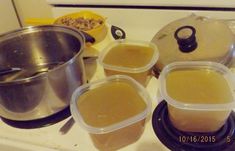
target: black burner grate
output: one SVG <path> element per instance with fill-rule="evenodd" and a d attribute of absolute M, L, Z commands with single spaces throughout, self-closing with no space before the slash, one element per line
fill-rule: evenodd
<path fill-rule="evenodd" d="M 170 119 L 169 121 L 168 114 L 167 105 L 166 101 L 163 101 L 155 108 L 152 119 L 152 124 L 154 131 L 156 135 L 163 144 L 170 149 L 176 151 L 206 151 L 210 150 L 217 151 L 235 151 L 235 114 L 233 111 L 231 114 L 228 119 L 226 123 L 221 129 L 216 132 L 212 133 L 193 133 L 183 132 L 178 130 L 172 125 Z"/>
<path fill-rule="evenodd" d="M 13 127 L 25 129 L 31 129 L 44 127 L 52 125 L 57 123 L 67 118 L 71 115 L 69 106 L 68 108 L 67 106 L 66 108 L 59 112 L 47 117 L 35 120 L 21 121 L 10 120 L 2 117 L 1 118 L 3 122 Z"/>

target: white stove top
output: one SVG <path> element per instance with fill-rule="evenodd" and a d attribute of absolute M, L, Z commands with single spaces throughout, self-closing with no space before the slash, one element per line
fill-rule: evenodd
<path fill-rule="evenodd" d="M 139 40 L 150 41 L 157 32 L 163 27 L 169 23 L 177 19 L 189 16 L 193 13 L 200 16 L 204 16 L 221 19 L 235 19 L 235 11 L 222 11 L 188 10 L 179 10 L 157 9 L 141 9 L 135 8 L 137 9 L 131 8 L 109 8 L 77 7 L 53 7 L 53 14 L 55 18 L 70 13 L 77 12 L 83 10 L 90 10 L 98 13 L 107 18 L 108 23 L 122 28 L 126 31 L 128 39 L 134 39 Z"/>
<path fill-rule="evenodd" d="M 113 5 L 132 6 L 152 6 L 150 7 L 157 6 L 168 6 L 183 7 L 181 6 L 188 7 L 193 7 L 191 6 L 198 7 L 218 7 L 225 8 L 223 7 L 231 8 L 235 7 L 235 0 L 224 1 L 220 0 L 213 0 L 213 2 L 210 0 L 136 0 L 98 0 L 100 1 L 94 0 L 47 0 L 49 4 L 58 5 L 58 4 L 61 5 Z"/>
<path fill-rule="evenodd" d="M 54 17 L 58 17 L 65 14 L 75 12 L 82 10 L 92 10 L 106 17 L 108 23 L 121 27 L 126 31 L 128 39 L 132 39 L 150 41 L 155 34 L 164 26 L 174 20 L 184 17 L 193 13 L 200 15 L 216 18 L 229 19 L 235 19 L 235 11 L 213 11 L 209 10 L 205 11 L 195 10 L 179 10 L 147 9 L 111 8 L 77 7 L 54 7 L 53 9 Z M 78 124 L 74 124 L 67 134 L 62 135 L 59 131 L 60 129 L 70 118 L 68 118 L 54 125 L 46 127 L 34 129 L 22 129 L 14 128 L 0 121 L 0 150 L 3 151 L 65 151 L 94 151 L 96 150 L 87 132 L 81 128 L 80 128 Z M 169 151 L 158 139 L 152 130 L 151 117 L 148 121 L 143 135 L 137 142 L 119 150 L 122 151 L 151 151 L 155 150 L 162 151 Z M 154 78 L 152 78 L 147 88 L 153 100 L 153 110 L 158 103 L 156 97 L 158 86 L 158 81 Z M 102 68 L 98 66 L 95 74 L 91 80 L 101 79 L 104 76 Z M 109 35 L 104 41 L 96 45 L 96 49 L 101 50 L 108 41 L 110 41 Z M 234 6 L 235 0 L 231 1 L 231 6 Z M 52 3 L 57 1 L 47 0 Z M 76 0 L 70 0 L 71 4 Z M 228 2 L 222 1 L 225 5 Z M 87 0 L 88 4 L 89 0 Z"/>

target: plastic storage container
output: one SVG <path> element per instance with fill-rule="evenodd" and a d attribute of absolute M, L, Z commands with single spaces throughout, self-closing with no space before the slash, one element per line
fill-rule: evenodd
<path fill-rule="evenodd" d="M 168 108 L 169 118 L 173 125 L 178 129 L 182 131 L 189 132 L 214 132 L 218 130 L 223 126 L 227 119 L 230 113 L 235 106 L 234 95 L 234 82 L 232 78 L 232 74 L 228 68 L 221 64 L 213 62 L 178 62 L 172 63 L 166 66 L 161 73 L 159 78 L 160 80 L 160 92 L 162 96 L 168 103 Z"/>
<path fill-rule="evenodd" d="M 121 75 L 115 75 L 107 78 L 96 82 L 84 85 L 76 89 L 72 97 L 71 104 L 70 106 L 72 115 L 75 121 L 89 133 L 94 144 L 98 149 L 103 150 L 115 150 L 134 142 L 139 139 L 144 129 L 146 116 L 151 112 L 151 100 L 148 94 L 144 88 L 137 82 L 133 79 L 127 76 Z"/>
<path fill-rule="evenodd" d="M 114 75 L 118 74 L 127 75 L 133 78 L 139 82 L 143 85 L 146 86 L 149 80 L 152 71 L 152 67 L 156 64 L 159 54 L 156 45 L 152 43 L 148 42 L 141 41 L 125 40 L 116 40 L 118 41 L 111 42 L 101 53 L 99 57 L 99 61 L 100 63 L 103 67 L 107 76 Z"/>

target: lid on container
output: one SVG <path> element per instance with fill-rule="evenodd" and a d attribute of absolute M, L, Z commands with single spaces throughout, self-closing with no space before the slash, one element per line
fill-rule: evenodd
<path fill-rule="evenodd" d="M 107 47 L 100 54 L 99 58 L 99 62 L 105 69 L 123 72 L 131 73 L 135 73 L 144 72 L 148 70 L 153 67 L 156 63 L 158 59 L 159 55 L 159 53 L 156 45 L 150 42 L 143 41 L 127 40 L 116 40 L 107 45 Z"/>
<path fill-rule="evenodd" d="M 206 151 L 210 150 L 217 151 L 230 151 L 234 150 L 235 144 L 235 114 L 233 111 L 229 116 L 227 121 L 222 128 L 217 131 L 212 133 L 184 132 L 180 131 L 174 127 L 169 118 L 168 113 L 167 106 L 167 102 L 163 100 L 158 105 L 155 109 L 153 113 L 152 119 L 152 123 L 153 129 L 156 135 L 161 142 L 167 147 L 171 150 L 175 150 L 177 147 L 177 150 L 182 151 Z"/>
<path fill-rule="evenodd" d="M 235 108 L 235 100 L 234 89 L 235 91 L 234 83 L 234 79 L 233 75 L 229 69 L 225 66 L 219 63 L 214 62 L 202 61 L 185 61 L 183 62 L 175 62 L 168 65 L 164 67 L 160 75 L 159 79 L 160 83 L 159 88 L 162 98 L 166 100 L 169 104 L 177 108 L 191 110 L 202 110 L 211 111 L 226 110 L 230 110 Z"/>
<path fill-rule="evenodd" d="M 153 37 L 152 42 L 158 46 L 160 56 L 157 63 L 155 67 L 160 71 L 162 70 L 164 66 L 170 63 L 177 61 L 213 61 L 221 63 L 226 65 L 229 64 L 232 58 L 232 54 L 234 42 L 234 36 L 232 32 L 228 26 L 224 21 L 198 16 L 193 14 L 189 16 L 172 22 L 164 27 Z"/>
<path fill-rule="evenodd" d="M 142 120 L 151 112 L 151 101 L 150 97 L 144 87 L 137 82 L 133 79 L 127 76 L 121 75 L 114 75 L 96 82 L 90 83 L 77 88 L 73 94 L 70 105 L 71 113 L 75 121 L 82 127 L 90 133 L 97 134 L 107 133 L 123 128 Z"/>

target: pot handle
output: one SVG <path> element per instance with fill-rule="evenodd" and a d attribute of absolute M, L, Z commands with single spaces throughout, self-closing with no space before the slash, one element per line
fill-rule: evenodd
<path fill-rule="evenodd" d="M 19 68 L 1 68 L 0 71 L 0 76 L 1 76 L 12 73 L 21 71 L 23 69 Z"/>
<path fill-rule="evenodd" d="M 161 71 L 157 68 L 154 66 L 151 71 L 151 75 L 157 79 L 158 79 Z"/>
<path fill-rule="evenodd" d="M 95 38 L 85 32 L 80 30 L 80 32 L 84 35 L 85 39 L 86 44 L 87 43 L 91 43 L 91 44 L 95 43 Z"/>
<path fill-rule="evenodd" d="M 111 33 L 114 39 L 116 40 L 121 39 L 125 39 L 126 38 L 126 34 L 124 30 L 119 27 L 112 25 L 111 28 Z"/>

